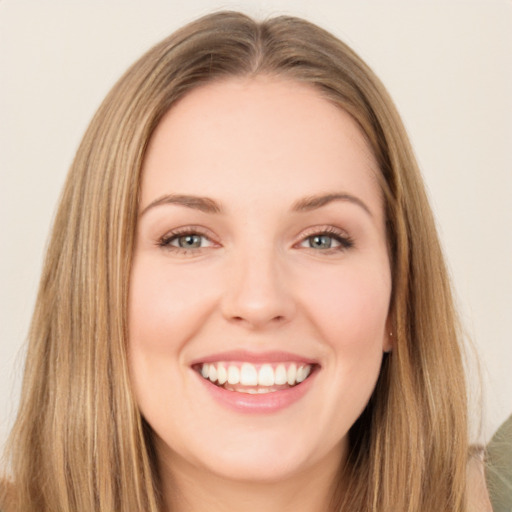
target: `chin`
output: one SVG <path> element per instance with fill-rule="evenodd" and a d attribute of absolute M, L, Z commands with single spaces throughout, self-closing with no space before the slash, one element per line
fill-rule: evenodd
<path fill-rule="evenodd" d="M 177 470 L 184 463 L 194 474 L 208 475 L 212 478 L 216 478 L 244 483 L 266 484 L 282 482 L 308 472 L 321 462 L 330 459 L 334 471 L 338 467 L 342 457 L 345 439 L 336 447 L 320 447 L 320 439 L 317 447 L 310 437 L 306 439 L 302 436 L 295 437 L 291 429 L 263 432 L 257 428 L 238 436 L 233 431 L 228 435 L 216 436 L 215 442 L 205 443 L 204 436 L 199 444 L 189 443 L 177 452 L 170 453 L 170 466 Z"/>
<path fill-rule="evenodd" d="M 217 456 L 214 464 L 209 461 L 202 464 L 209 464 L 203 469 L 214 475 L 225 480 L 229 480 L 247 483 L 258 483 L 265 484 L 281 482 L 292 478 L 306 470 L 311 461 L 295 452 L 292 456 L 281 450 L 270 451 L 257 449 L 244 452 L 233 453 L 235 452 L 226 453 L 221 456 Z"/>

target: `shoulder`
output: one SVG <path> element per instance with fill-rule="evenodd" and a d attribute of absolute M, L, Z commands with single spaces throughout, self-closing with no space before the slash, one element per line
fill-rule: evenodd
<path fill-rule="evenodd" d="M 471 450 L 467 470 L 468 472 L 467 479 L 468 512 L 493 512 L 486 483 L 483 458 L 483 450 L 476 447 Z"/>

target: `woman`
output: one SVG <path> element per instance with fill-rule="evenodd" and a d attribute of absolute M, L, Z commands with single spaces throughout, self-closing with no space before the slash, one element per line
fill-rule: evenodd
<path fill-rule="evenodd" d="M 3 488 L 4 510 L 116 510 L 305 510 L 395 511 L 470 510 L 467 481 L 468 455 L 466 396 L 461 351 L 449 284 L 431 213 L 408 139 L 388 94 L 367 66 L 344 44 L 317 27 L 299 19 L 282 17 L 259 23 L 237 13 L 217 13 L 186 26 L 148 52 L 120 79 L 95 116 L 75 157 L 56 218 L 33 321 L 20 410 L 10 442 L 12 484 Z"/>

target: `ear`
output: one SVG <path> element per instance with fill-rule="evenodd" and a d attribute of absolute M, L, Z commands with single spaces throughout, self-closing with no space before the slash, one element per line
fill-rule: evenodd
<path fill-rule="evenodd" d="M 395 343 L 395 338 L 394 340 L 395 333 L 393 327 L 394 324 L 389 315 L 386 322 L 385 327 L 383 338 L 383 352 L 387 353 L 392 351 Z"/>

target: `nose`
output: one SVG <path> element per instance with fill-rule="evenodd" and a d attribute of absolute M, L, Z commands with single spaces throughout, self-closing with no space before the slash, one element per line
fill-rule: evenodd
<path fill-rule="evenodd" d="M 285 266 L 273 251 L 265 251 L 259 250 L 250 254 L 238 255 L 231 263 L 227 275 L 222 302 L 222 309 L 223 315 L 230 323 L 237 323 L 251 330 L 268 328 L 272 326 L 282 325 L 290 321 L 295 314 L 296 305 Z"/>

